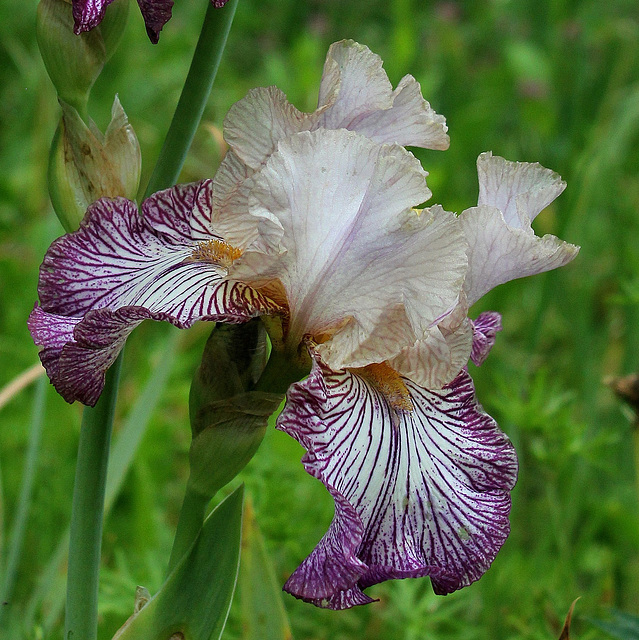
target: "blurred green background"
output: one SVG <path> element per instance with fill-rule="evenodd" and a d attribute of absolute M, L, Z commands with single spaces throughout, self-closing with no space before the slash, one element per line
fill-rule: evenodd
<path fill-rule="evenodd" d="M 221 158 L 220 131 L 227 108 L 254 86 L 278 85 L 301 110 L 314 110 L 323 61 L 330 42 L 352 37 L 381 55 L 394 85 L 406 72 L 416 76 L 433 107 L 447 118 L 452 143 L 448 152 L 416 151 L 428 172 L 434 201 L 455 212 L 477 203 L 476 156 L 487 149 L 512 160 L 536 161 L 559 172 L 569 185 L 565 193 L 534 222 L 538 233 L 552 233 L 583 247 L 575 262 L 556 272 L 506 284 L 486 296 L 472 313 L 491 308 L 502 312 L 504 328 L 489 359 L 480 369 L 470 366 L 481 403 L 514 441 L 522 466 L 513 498 L 512 533 L 491 568 L 478 583 L 446 597 L 434 597 L 428 579 L 385 583 L 369 590 L 381 602 L 345 612 L 324 611 L 283 596 L 296 640 L 386 639 L 547 640 L 557 638 L 571 602 L 578 597 L 572 637 L 582 640 L 602 637 L 589 620 L 606 617 L 612 608 L 639 614 L 639 510 L 637 467 L 639 446 L 631 412 L 616 399 L 603 378 L 639 371 L 639 8 L 635 0 L 427 2 L 415 0 L 242 0 L 204 119 L 182 175 L 183 182 L 211 176 Z M 177 336 L 177 356 L 167 354 L 165 344 L 178 330 L 149 322 L 136 331 L 127 346 L 116 428 L 120 431 L 149 376 L 168 370 L 168 384 L 153 389 L 161 396 L 105 525 L 101 593 L 101 637 L 108 640 L 132 611 L 135 586 L 142 583 L 153 593 L 161 584 L 188 470 L 188 388 L 209 328 L 202 325 Z M 37 351 L 26 330 L 26 319 L 36 298 L 37 270 L 47 245 L 63 232 L 49 205 L 45 180 L 48 148 L 59 117 L 55 95 L 39 57 L 34 34 L 35 2 L 3 0 L 0 9 L 0 388 L 37 362 Z M 0 638 L 60 638 L 65 562 L 52 562 L 68 520 L 81 407 L 68 405 L 42 385 L 46 408 L 39 448 L 30 427 L 38 389 L 32 384 L 0 409 L 0 568 L 13 562 L 15 587 Z M 139 12 L 133 5 L 123 42 L 96 84 L 89 111 L 104 130 L 117 92 L 143 147 L 143 186 L 152 169 L 178 97 L 205 9 L 205 0 L 178 0 L 156 47 L 148 42 Z M 305 474 L 299 461 L 303 450 L 287 436 L 271 429 L 256 457 L 243 474 L 280 584 L 324 534 L 333 515 L 332 501 L 321 484 Z M 230 640 L 253 637 L 238 598 L 224 637 Z M 32 502 L 19 497 L 31 432 L 34 481 Z M 15 556 L 16 522 L 24 516 L 23 555 Z"/>

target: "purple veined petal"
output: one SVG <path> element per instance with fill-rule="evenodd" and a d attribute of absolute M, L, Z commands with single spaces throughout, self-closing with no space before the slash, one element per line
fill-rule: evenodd
<path fill-rule="evenodd" d="M 145 23 L 148 36 L 153 44 L 157 44 L 159 38 L 159 34 L 163 27 L 168 21 L 172 15 L 173 0 L 137 0 L 141 12 Z"/>
<path fill-rule="evenodd" d="M 73 0 L 72 7 L 72 11 L 75 24 L 74 31 L 77 34 L 91 30 L 101 22 L 104 16 L 107 6 L 114 0 Z"/>
<path fill-rule="evenodd" d="M 177 325 L 185 327 L 202 318 L 228 316 L 228 321 L 240 321 L 275 309 L 274 305 L 258 292 L 239 284 L 231 285 L 225 280 L 228 266 L 222 263 L 232 261 L 235 249 L 227 245 L 223 238 L 211 234 L 207 237 L 197 229 L 189 240 L 189 222 L 186 214 L 176 205 L 176 215 L 170 216 L 172 202 L 168 192 L 174 192 L 181 197 L 189 190 L 197 192 L 197 184 L 158 193 L 143 204 L 144 218 L 138 214 L 135 204 L 123 198 L 99 200 L 91 206 L 79 230 L 55 241 L 46 254 L 40 273 L 39 292 L 42 309 L 63 316 L 79 317 L 94 309 L 139 306 L 171 317 Z"/>
<path fill-rule="evenodd" d="M 476 320 L 472 321 L 473 335 L 473 339 L 471 355 L 471 359 L 476 366 L 480 366 L 486 359 L 495 342 L 497 332 L 502 331 L 501 315 L 497 312 L 488 311 L 480 314 Z"/>
<path fill-rule="evenodd" d="M 309 378 L 290 387 L 286 406 L 278 420 L 278 428 L 292 435 L 308 451 L 302 459 L 307 472 L 324 483 L 336 502 L 335 516 L 326 535 L 286 583 L 285 590 L 300 598 L 328 608 L 344 608 L 370 601 L 362 589 L 388 579 L 430 576 L 436 593 L 448 593 L 476 581 L 486 571 L 509 533 L 510 492 L 517 478 L 516 454 L 509 440 L 476 401 L 472 380 L 465 370 L 450 384 L 439 392 L 430 391 L 402 378 L 413 408 L 410 412 L 391 405 L 374 382 L 357 372 L 332 372 L 317 359 Z"/>
<path fill-rule="evenodd" d="M 213 234 L 206 235 L 210 197 L 210 183 L 181 186 L 156 194 L 143 203 L 144 218 L 138 214 L 135 204 L 123 198 L 99 200 L 91 206 L 79 230 L 55 241 L 47 253 L 40 272 L 39 293 L 42 307 L 33 312 L 30 324 L 36 343 L 43 347 L 42 358 L 55 386 L 67 400 L 79 399 L 93 405 L 101 391 L 105 371 L 111 365 L 131 330 L 145 319 L 168 321 L 183 329 L 199 320 L 243 322 L 257 315 L 281 312 L 280 306 L 256 290 L 227 276 L 229 266 L 241 252 Z"/>
<path fill-rule="evenodd" d="M 28 327 L 35 344 L 43 347 L 39 353 L 40 359 L 50 379 L 55 380 L 58 376 L 60 355 L 64 345 L 73 340 L 73 334 L 75 327 L 82 319 L 55 315 L 43 311 L 41 307 L 36 304 L 28 320 Z"/>
<path fill-rule="evenodd" d="M 84 317 L 68 317 L 48 312 L 36 306 L 29 318 L 28 325 L 35 344 L 43 347 L 39 355 L 51 381 L 60 395 L 69 403 L 78 400 L 86 405 L 95 406 L 104 386 L 105 374 L 123 347 L 130 333 L 144 320 L 167 321 L 181 328 L 187 328 L 192 322 L 181 323 L 172 315 L 138 306 L 128 306 L 113 310 L 102 308 L 88 311 Z M 242 322 L 250 318 L 246 314 L 245 296 L 247 287 L 239 283 L 223 282 L 218 289 L 218 298 L 227 308 L 222 314 L 209 313 L 194 319 L 230 322 Z M 241 312 L 230 311 L 234 307 Z"/>
<path fill-rule="evenodd" d="M 211 222 L 213 181 L 208 179 L 195 183 L 181 184 L 155 193 L 143 201 L 141 211 L 145 223 L 168 240 L 178 243 L 189 243 L 209 240 L 214 235 Z"/>
<path fill-rule="evenodd" d="M 114 312 L 104 309 L 89 312 L 84 318 L 70 318 L 46 312 L 40 307 L 36 307 L 29 317 L 28 326 L 35 343 L 44 347 L 40 352 L 41 360 L 53 385 L 61 396 L 68 402 L 81 401 L 84 405 L 95 406 L 104 386 L 106 370 L 112 365 L 131 331 L 144 320 L 149 318 L 149 313 L 145 309 L 131 307 Z"/>

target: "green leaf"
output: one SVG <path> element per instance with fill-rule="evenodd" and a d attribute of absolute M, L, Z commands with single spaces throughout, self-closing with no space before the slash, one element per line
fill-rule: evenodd
<path fill-rule="evenodd" d="M 237 579 L 241 540 L 243 496 L 243 485 L 221 503 L 208 517 L 199 535 L 188 552 L 176 566 L 158 592 L 138 612 L 133 614 L 112 640 L 219 640 L 225 626 Z"/>
<path fill-rule="evenodd" d="M 588 620 L 593 624 L 611 636 L 620 640 L 639 640 L 639 616 L 634 615 L 615 610 L 611 610 L 611 619 L 606 621 L 593 619 Z"/>
<path fill-rule="evenodd" d="M 242 555 L 238 585 L 242 616 L 242 640 L 292 640 L 292 635 L 288 619 L 281 596 L 282 592 L 281 585 L 276 578 L 272 564 L 266 549 L 263 537 L 255 519 L 251 501 L 247 499 L 245 507 L 242 537 Z"/>
<path fill-rule="evenodd" d="M 107 475 L 105 502 L 105 514 L 109 513 L 120 491 L 153 414 L 156 409 L 165 389 L 176 358 L 179 342 L 183 334 L 177 330 L 172 330 L 168 337 L 160 358 L 161 366 L 156 366 L 122 426 L 112 447 Z M 47 612 L 43 625 L 46 637 L 59 616 L 64 606 L 64 600 L 66 593 L 63 582 L 64 576 L 64 567 L 68 559 L 69 531 L 68 527 L 60 538 L 59 543 L 42 573 L 37 586 L 28 603 L 25 614 L 25 629 L 31 629 L 36 623 L 37 611 Z"/>

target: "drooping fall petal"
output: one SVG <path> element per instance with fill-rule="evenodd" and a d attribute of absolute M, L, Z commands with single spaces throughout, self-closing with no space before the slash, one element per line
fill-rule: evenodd
<path fill-rule="evenodd" d="M 476 402 L 472 381 L 465 371 L 441 391 L 429 391 L 404 378 L 398 378 L 413 409 L 400 408 L 375 378 L 358 371 L 332 372 L 317 359 L 308 379 L 291 387 L 286 406 L 278 420 L 278 427 L 296 438 L 307 452 L 302 460 L 307 471 L 325 484 L 335 501 L 335 517 L 326 535 L 285 584 L 285 589 L 297 597 L 328 608 L 343 608 L 371 601 L 362 589 L 387 579 L 430 575 L 436 593 L 449 593 L 478 579 L 488 568 L 509 532 L 510 491 L 516 479 L 517 461 L 511 442 Z"/>
<path fill-rule="evenodd" d="M 44 347 L 43 353 L 53 382 L 67 400 L 79 399 L 93 405 L 99 394 L 104 373 L 114 360 L 131 330 L 145 319 L 164 320 L 184 329 L 200 319 L 233 322 L 242 322 L 261 313 L 277 312 L 278 306 L 260 293 L 241 283 L 227 280 L 228 268 L 241 251 L 211 231 L 211 183 L 206 182 L 176 187 L 156 194 L 142 203 L 143 217 L 138 214 L 135 204 L 123 198 L 100 200 L 91 206 L 79 230 L 54 242 L 47 253 L 41 269 L 39 286 L 40 306 L 33 313 L 29 323 L 36 343 Z M 47 339 L 47 322 L 55 339 Z M 61 345 L 59 335 L 67 335 L 68 341 Z"/>

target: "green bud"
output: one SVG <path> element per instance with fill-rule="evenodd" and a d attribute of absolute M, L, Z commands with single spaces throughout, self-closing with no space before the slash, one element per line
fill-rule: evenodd
<path fill-rule="evenodd" d="M 105 15 L 102 21 L 94 30 L 98 30 L 103 39 L 106 55 L 106 60 L 109 60 L 117 48 L 124 33 L 129 13 L 130 4 L 129 0 L 114 0 L 107 8 Z"/>
<path fill-rule="evenodd" d="M 201 364 L 194 377 L 189 400 L 193 439 L 190 452 L 191 471 L 188 490 L 208 499 L 238 474 L 250 460 L 261 443 L 270 417 L 282 402 L 285 394 L 253 390 L 266 363 L 266 335 L 262 323 L 257 319 L 242 325 L 217 325 L 207 342 Z"/>
<path fill-rule="evenodd" d="M 128 14 L 128 0 L 117 0 L 110 5 L 101 24 L 90 31 L 76 35 L 73 31 L 74 23 L 71 3 L 64 0 L 41 0 L 37 10 L 36 33 L 38 43 L 45 66 L 60 99 L 75 108 L 84 118 L 91 88 L 102 70 L 103 66 L 117 46 L 125 27 Z"/>
<path fill-rule="evenodd" d="M 138 140 L 116 95 L 113 105 L 111 121 L 104 136 L 91 120 L 88 127 L 75 108 L 61 101 L 63 113 L 61 121 L 54 137 L 50 155 L 48 177 L 50 196 L 57 215 L 66 231 L 70 232 L 78 228 L 88 206 L 100 198 L 123 196 L 133 200 L 137 194 L 141 170 L 141 155 Z"/>

